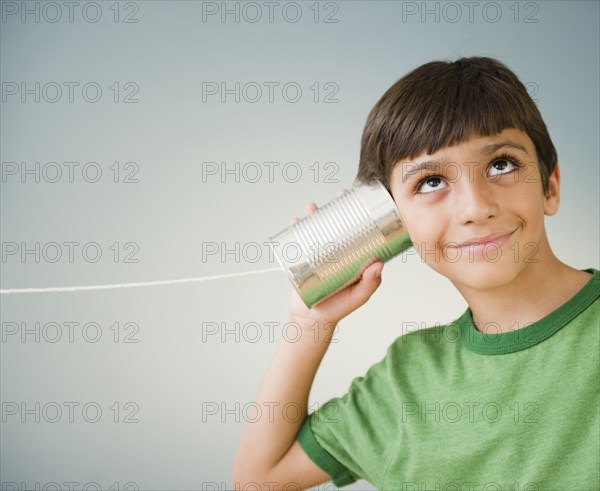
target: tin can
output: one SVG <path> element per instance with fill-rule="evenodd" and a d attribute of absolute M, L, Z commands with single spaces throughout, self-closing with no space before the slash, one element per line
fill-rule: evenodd
<path fill-rule="evenodd" d="M 351 189 L 270 238 L 270 246 L 276 258 L 305 304 L 309 308 L 358 280 L 357 276 L 365 263 L 373 257 L 385 263 L 409 248 L 412 244 L 392 196 L 380 181 L 368 185 L 356 180 Z"/>

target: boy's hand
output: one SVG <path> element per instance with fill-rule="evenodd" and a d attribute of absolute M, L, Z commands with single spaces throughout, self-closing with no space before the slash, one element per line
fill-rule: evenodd
<path fill-rule="evenodd" d="M 290 317 L 294 319 L 325 323 L 332 322 L 336 324 L 343 318 L 367 302 L 381 283 L 381 272 L 384 265 L 376 257 L 365 263 L 354 279 L 353 283 L 309 309 L 304 303 L 298 293 L 293 288 L 290 300 Z M 306 216 L 319 208 L 312 202 L 305 207 Z M 344 189 L 337 192 L 338 197 L 348 190 Z M 289 223 L 294 223 L 300 219 L 295 218 Z"/>

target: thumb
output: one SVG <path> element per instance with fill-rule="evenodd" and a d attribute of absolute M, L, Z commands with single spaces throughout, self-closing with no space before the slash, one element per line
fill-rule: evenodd
<path fill-rule="evenodd" d="M 380 285 L 382 281 L 381 274 L 383 267 L 383 262 L 378 261 L 368 267 L 363 273 L 360 281 L 353 285 L 351 294 L 353 301 L 361 305 L 365 303 L 372 295 Z"/>

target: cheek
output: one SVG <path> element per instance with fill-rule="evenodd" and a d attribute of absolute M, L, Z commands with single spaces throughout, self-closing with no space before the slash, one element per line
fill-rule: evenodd
<path fill-rule="evenodd" d="M 524 192 L 516 193 L 507 200 L 507 209 L 516 217 L 527 223 L 533 224 L 536 220 L 543 219 L 544 213 L 544 202 L 542 194 L 537 195 L 537 190 L 525 189 Z"/>
<path fill-rule="evenodd" d="M 406 209 L 403 218 L 405 225 L 412 241 L 419 251 L 424 250 L 432 250 L 439 246 L 443 236 L 443 220 L 440 220 L 438 215 L 425 213 L 421 209 L 419 213 L 416 210 Z"/>
<path fill-rule="evenodd" d="M 440 217 L 441 210 L 425 198 L 421 202 L 419 197 L 407 197 L 402 190 L 392 187 L 392 196 L 400 213 L 401 218 L 406 227 L 411 240 L 420 253 L 421 250 L 434 250 L 442 240 L 447 217 L 443 218 Z"/>

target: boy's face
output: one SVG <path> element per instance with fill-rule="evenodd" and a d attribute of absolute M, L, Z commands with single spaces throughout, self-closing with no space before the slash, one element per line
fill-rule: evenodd
<path fill-rule="evenodd" d="M 525 132 L 508 128 L 495 136 L 475 137 L 459 145 L 444 148 L 431 155 L 423 154 L 412 161 L 404 160 L 397 163 L 391 175 L 390 188 L 413 243 L 421 258 L 436 271 L 447 277 L 457 286 L 461 285 L 481 289 L 500 286 L 513 280 L 522 272 L 536 265 L 542 267 L 550 252 L 544 225 L 544 215 L 552 215 L 557 212 L 559 200 L 559 175 L 558 164 L 550 178 L 548 196 L 543 195 L 539 165 L 534 144 Z"/>

